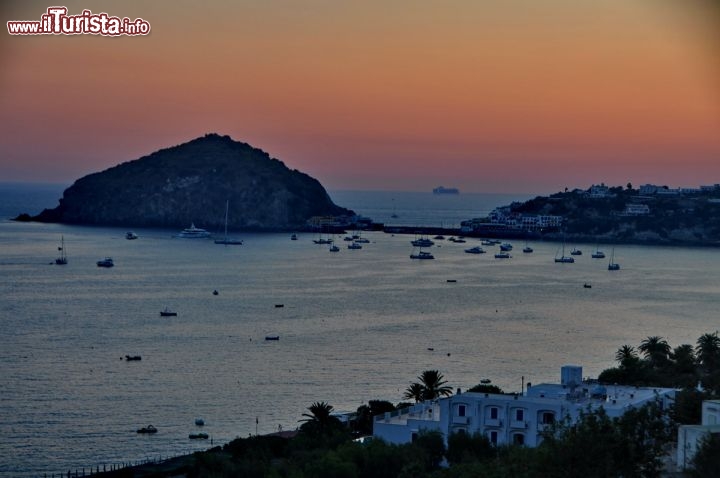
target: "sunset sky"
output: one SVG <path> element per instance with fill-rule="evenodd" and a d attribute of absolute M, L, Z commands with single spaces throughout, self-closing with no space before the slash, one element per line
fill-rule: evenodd
<path fill-rule="evenodd" d="M 36 2 L 4 1 L 0 7 L 4 30 L 0 48 L 0 181 L 56 182 L 70 184 L 74 179 L 211 132 L 223 133 L 259 148 L 320 180 L 329 189 L 428 191 L 441 184 L 470 192 L 545 193 L 603 182 L 614 185 L 654 183 L 681 186 L 720 183 L 720 2 L 713 0 L 388 0 L 94 1 Z M 10 36 L 5 23 L 11 20 L 37 20 L 53 5 L 65 5 L 71 15 L 83 10 L 148 21 L 153 31 L 147 36 L 113 38 L 91 35 Z"/>

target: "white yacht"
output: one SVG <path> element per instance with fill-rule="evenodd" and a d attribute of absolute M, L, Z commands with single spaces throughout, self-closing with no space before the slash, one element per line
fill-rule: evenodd
<path fill-rule="evenodd" d="M 192 239 L 197 238 L 206 238 L 210 237 L 210 233 L 207 230 L 195 227 L 194 223 L 191 223 L 190 228 L 186 228 L 175 237 L 182 238 L 188 238 Z"/>

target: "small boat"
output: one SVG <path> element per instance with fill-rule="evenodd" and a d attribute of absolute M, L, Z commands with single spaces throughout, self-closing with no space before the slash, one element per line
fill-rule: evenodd
<path fill-rule="evenodd" d="M 314 243 L 319 245 L 332 244 L 334 240 L 330 239 L 326 239 L 320 238 L 321 239 L 313 240 Z"/>
<path fill-rule="evenodd" d="M 128 240 L 133 240 L 138 239 L 138 235 L 135 233 L 131 231 L 127 231 L 125 237 Z"/>
<path fill-rule="evenodd" d="M 346 236 L 342 239 L 347 242 L 351 242 L 354 241 L 353 237 L 349 236 Z"/>
<path fill-rule="evenodd" d="M 219 293 L 217 290 L 213 290 L 212 294 L 216 296 L 220 294 Z"/>
<path fill-rule="evenodd" d="M 455 279 L 447 279 L 446 282 L 449 283 L 455 283 L 458 281 Z"/>
<path fill-rule="evenodd" d="M 164 316 L 166 317 L 173 316 L 177 316 L 177 312 L 172 311 L 168 308 L 166 307 L 164 310 L 160 311 L 160 316 Z"/>
<path fill-rule="evenodd" d="M 205 424 L 204 419 L 200 418 L 196 418 L 194 422 L 196 426 L 204 426 Z"/>
<path fill-rule="evenodd" d="M 60 251 L 60 255 L 59 257 L 55 259 L 55 264 L 60 265 L 65 265 L 68 263 L 64 244 L 64 236 L 61 236 L 61 244 L 58 248 L 58 251 Z"/>
<path fill-rule="evenodd" d="M 596 251 L 591 254 L 591 258 L 595 258 L 597 259 L 604 258 L 606 257 L 604 253 L 605 252 L 600 251 L 598 246 L 597 248 L 596 246 Z"/>
<path fill-rule="evenodd" d="M 356 243 L 365 244 L 370 243 L 370 240 L 366 238 L 359 237 L 353 240 Z"/>
<path fill-rule="evenodd" d="M 298 240 L 297 236 L 296 234 L 292 234 L 290 238 L 292 240 L 294 240 L 292 241 Z"/>
<path fill-rule="evenodd" d="M 446 238 L 442 235 L 437 235 L 432 239 L 439 240 L 443 240 Z"/>
<path fill-rule="evenodd" d="M 502 251 L 500 252 L 495 254 L 494 257 L 497 259 L 507 259 L 511 258 L 511 255 L 506 251 Z"/>
<path fill-rule="evenodd" d="M 243 245 L 243 240 L 229 238 L 227 233 L 228 225 L 228 218 L 229 200 L 227 200 L 226 203 L 225 219 L 224 238 L 222 239 L 217 239 L 213 242 L 216 244 L 227 245 Z"/>
<path fill-rule="evenodd" d="M 500 250 L 503 251 L 510 251 L 514 248 L 513 247 L 510 243 L 504 243 L 500 244 Z"/>
<path fill-rule="evenodd" d="M 481 245 L 488 246 L 492 246 L 496 244 L 493 240 L 482 240 L 481 243 Z"/>
<path fill-rule="evenodd" d="M 583 286 L 583 287 L 587 289 L 592 288 L 592 285 L 588 283 L 584 283 Z"/>
<path fill-rule="evenodd" d="M 573 248 L 573 249 L 570 254 L 576 256 L 582 255 L 582 251 L 579 249 Z"/>
<path fill-rule="evenodd" d="M 465 249 L 465 252 L 471 254 L 482 254 L 486 252 L 483 248 L 479 246 L 477 246 L 467 249 Z"/>
<path fill-rule="evenodd" d="M 358 249 L 362 249 L 362 245 L 357 242 L 352 242 L 354 243 L 348 244 L 347 248 L 350 249 L 356 250 Z"/>
<path fill-rule="evenodd" d="M 340 250 L 340 248 L 336 245 L 333 244 L 329 249 L 330 252 L 339 252 Z"/>
<path fill-rule="evenodd" d="M 109 268 L 114 266 L 114 263 L 112 258 L 110 257 L 106 257 L 102 260 L 96 262 L 98 263 L 96 263 L 98 267 L 102 267 Z"/>
<path fill-rule="evenodd" d="M 192 433 L 188 435 L 188 438 L 191 439 L 206 439 L 210 436 L 206 433 L 201 433 L 203 432 L 199 433 Z"/>
<path fill-rule="evenodd" d="M 482 384 L 489 384 L 491 383 L 491 379 L 488 379 L 484 378 L 486 379 L 481 379 L 480 382 Z"/>
<path fill-rule="evenodd" d="M 137 430 L 137 433 L 142 434 L 153 434 L 157 433 L 157 429 L 152 425 L 148 425 L 148 426 L 141 428 Z"/>
<path fill-rule="evenodd" d="M 133 356 L 129 355 L 125 355 L 126 361 L 141 361 L 142 359 L 142 357 L 138 355 Z"/>
<path fill-rule="evenodd" d="M 268 341 L 279 341 L 279 335 L 267 335 L 269 336 L 265 336 L 265 340 Z"/>
<path fill-rule="evenodd" d="M 284 304 L 275 304 L 274 307 L 277 308 L 283 308 L 284 306 Z"/>
<path fill-rule="evenodd" d="M 534 252 L 533 248 L 529 246 L 525 246 L 522 251 L 524 253 L 532 253 Z"/>
<path fill-rule="evenodd" d="M 424 251 L 419 251 L 417 254 L 413 253 L 414 254 L 410 254 L 410 258 L 413 259 L 418 259 L 425 260 L 434 259 L 434 257 L 431 253 Z"/>
<path fill-rule="evenodd" d="M 453 241 L 456 243 L 466 243 L 466 240 L 462 238 L 457 238 Z"/>

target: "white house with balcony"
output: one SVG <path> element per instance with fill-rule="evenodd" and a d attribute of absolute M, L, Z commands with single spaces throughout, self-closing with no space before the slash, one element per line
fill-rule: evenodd
<path fill-rule="evenodd" d="M 705 400 L 702 404 L 702 416 L 700 425 L 683 425 L 678 428 L 677 463 L 679 469 L 685 469 L 690 465 L 702 442 L 702 439 L 711 434 L 720 434 L 720 400 Z"/>
<path fill-rule="evenodd" d="M 528 385 L 526 393 L 520 394 L 461 393 L 431 402 L 424 402 L 408 409 L 375 416 L 373 436 L 395 444 L 410 443 L 422 431 L 439 431 L 445 439 L 453 433 L 483 434 L 495 445 L 515 444 L 535 447 L 541 443 L 543 431 L 557 420 L 569 417 L 574 423 L 582 412 L 604 408 L 609 417 L 619 417 L 631 408 L 638 407 L 653 401 L 658 401 L 667 408 L 674 399 L 675 389 L 669 389 L 608 386 L 582 381 L 582 368 L 578 366 L 563 366 L 561 372 L 561 384 Z"/>

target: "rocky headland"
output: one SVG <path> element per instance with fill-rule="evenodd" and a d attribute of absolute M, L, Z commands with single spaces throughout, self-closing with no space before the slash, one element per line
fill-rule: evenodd
<path fill-rule="evenodd" d="M 81 178 L 65 191 L 56 208 L 43 210 L 37 217 L 21 214 L 15 220 L 91 225 L 134 227 L 187 227 L 194 222 L 197 227 L 216 229 L 224 225 L 226 201 L 229 201 L 228 228 L 238 230 L 279 231 L 305 228 L 309 218 L 316 216 L 351 216 L 353 212 L 334 204 L 319 181 L 302 172 L 289 169 L 284 163 L 261 150 L 226 136 L 208 134 L 186 143 L 158 151 L 151 154 Z"/>

